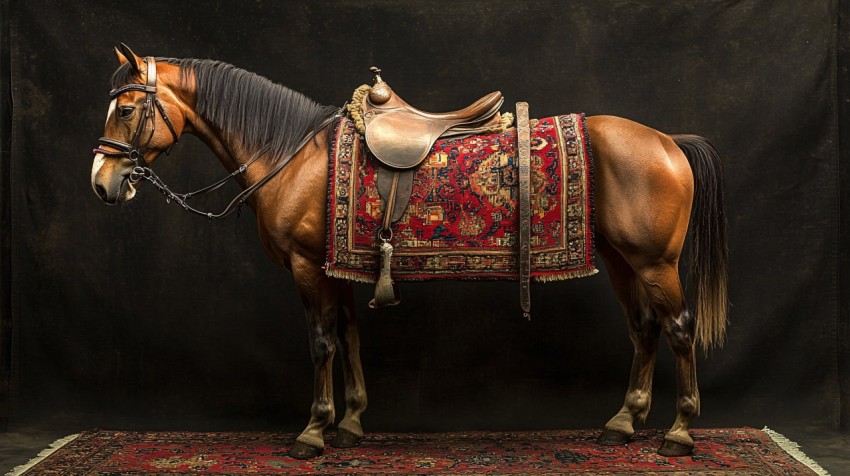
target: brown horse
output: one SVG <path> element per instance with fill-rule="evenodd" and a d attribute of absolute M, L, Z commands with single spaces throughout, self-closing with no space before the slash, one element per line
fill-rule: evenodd
<path fill-rule="evenodd" d="M 193 133 L 206 143 L 247 193 L 241 197 L 255 213 L 261 242 L 271 259 L 292 271 L 306 310 L 314 371 L 314 394 L 310 421 L 289 452 L 292 457 L 307 458 L 323 453 L 323 432 L 336 421 L 332 389 L 332 361 L 339 348 L 345 379 L 345 411 L 332 444 L 338 447 L 354 446 L 362 437 L 361 416 L 368 404 L 359 354 L 360 344 L 351 282 L 328 277 L 322 267 L 325 261 L 326 194 L 328 177 L 328 121 L 337 110 L 319 105 L 300 94 L 228 64 L 209 60 L 140 58 L 124 45 L 115 51 L 121 64 L 113 76 L 113 93 L 100 148 L 96 148 L 90 183 L 98 196 L 109 205 L 133 199 L 140 178 L 151 178 L 146 168 L 184 133 Z M 635 354 L 623 407 L 605 425 L 598 442 L 615 446 L 629 442 L 635 420 L 644 422 L 651 406 L 651 387 L 659 337 L 662 333 L 675 356 L 677 385 L 677 415 L 658 452 L 668 456 L 690 454 L 694 445 L 687 429 L 701 410 L 695 367 L 695 342 L 698 338 L 705 348 L 723 343 L 727 316 L 727 251 L 721 163 L 716 151 L 703 137 L 668 135 L 629 120 L 608 116 L 587 118 L 595 165 L 596 243 L 625 314 Z M 687 309 L 679 276 L 679 261 L 690 222 L 693 221 L 690 273 L 695 285 L 695 312 Z"/>

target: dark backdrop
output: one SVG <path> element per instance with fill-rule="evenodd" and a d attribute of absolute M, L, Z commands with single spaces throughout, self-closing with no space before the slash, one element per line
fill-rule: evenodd
<path fill-rule="evenodd" d="M 145 3 L 35 0 L 10 2 L 12 133 L 7 207 L 12 223 L 4 222 L 3 308 L 3 371 L 10 385 L 3 410 L 16 421 L 126 428 L 300 429 L 308 419 L 312 377 L 303 312 L 290 275 L 271 264 L 259 247 L 253 215 L 216 223 L 185 214 L 147 187 L 128 206 L 104 207 L 90 189 L 91 148 L 103 130 L 110 76 L 117 64 L 110 48 L 123 41 L 143 55 L 221 59 L 273 79 L 327 104 L 343 104 L 357 85 L 371 80 L 367 67 L 378 64 L 393 87 L 419 108 L 446 111 L 469 103 L 490 90 L 501 89 L 510 103 L 527 100 L 535 117 L 574 111 L 625 116 L 667 132 L 694 132 L 712 139 L 725 157 L 731 252 L 731 324 L 727 346 L 698 362 L 703 414 L 697 425 L 781 425 L 779 421 L 806 421 L 834 429 L 841 419 L 840 355 L 838 285 L 839 218 L 837 62 L 838 2 L 715 1 L 479 2 L 314 1 L 310 2 L 149 1 Z M 515 283 L 432 283 L 403 285 L 404 301 L 398 309 L 369 311 L 370 286 L 357 287 L 370 409 L 365 416 L 366 430 L 421 429 L 571 428 L 600 426 L 621 406 L 632 354 L 623 319 L 603 272 L 598 277 L 533 287 L 535 318 L 530 324 L 520 317 Z M 189 190 L 222 175 L 216 158 L 193 137 L 156 163 L 159 174 Z M 650 427 L 669 427 L 675 413 L 672 362 L 665 348 L 659 361 Z"/>

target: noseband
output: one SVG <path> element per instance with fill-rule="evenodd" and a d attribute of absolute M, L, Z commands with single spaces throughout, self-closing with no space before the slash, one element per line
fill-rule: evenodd
<path fill-rule="evenodd" d="M 163 105 L 157 95 L 157 85 L 156 62 L 153 57 L 145 57 L 147 68 L 147 79 L 145 85 L 135 83 L 126 85 L 112 90 L 109 95 L 112 100 L 124 93 L 132 91 L 141 91 L 147 93 L 142 106 L 142 112 L 132 139 L 129 143 L 103 137 L 98 140 L 99 145 L 118 149 L 118 151 L 111 151 L 98 147 L 93 150 L 94 153 L 112 157 L 125 157 L 133 161 L 136 167 L 145 167 L 144 150 L 141 144 L 146 122 L 150 123 L 150 132 L 144 144 L 144 149 L 148 146 L 154 135 L 156 126 L 156 110 L 158 109 L 176 144 L 178 140 L 178 136 L 169 118 Z"/>

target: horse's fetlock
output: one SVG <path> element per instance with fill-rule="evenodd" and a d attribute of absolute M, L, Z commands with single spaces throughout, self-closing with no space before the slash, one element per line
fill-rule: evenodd
<path fill-rule="evenodd" d="M 679 411 L 683 414 L 689 417 L 695 417 L 699 416 L 700 412 L 700 403 L 698 397 L 687 396 L 679 398 L 678 407 Z"/>
<path fill-rule="evenodd" d="M 626 398 L 626 405 L 632 414 L 636 416 L 642 413 L 647 413 L 651 404 L 651 393 L 644 391 L 638 390 L 629 393 Z"/>
<path fill-rule="evenodd" d="M 366 408 L 368 401 L 366 393 L 361 390 L 356 391 L 352 391 L 346 394 L 345 400 L 348 407 L 357 410 L 363 410 Z"/>
<path fill-rule="evenodd" d="M 335 418 L 335 409 L 333 403 L 316 403 L 313 408 L 313 416 L 321 421 L 327 422 L 327 424 L 332 423 Z"/>

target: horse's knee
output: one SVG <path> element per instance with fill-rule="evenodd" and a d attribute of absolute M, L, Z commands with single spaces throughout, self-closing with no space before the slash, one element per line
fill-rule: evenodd
<path fill-rule="evenodd" d="M 336 347 L 336 341 L 332 333 L 320 330 L 316 330 L 312 332 L 310 346 L 311 355 L 314 365 L 321 365 L 327 363 L 335 353 Z"/>
<path fill-rule="evenodd" d="M 675 354 L 680 355 L 690 353 L 693 347 L 695 340 L 695 320 L 692 314 L 688 310 L 683 310 L 679 315 L 665 322 L 664 327 L 664 331 L 670 346 Z"/>

